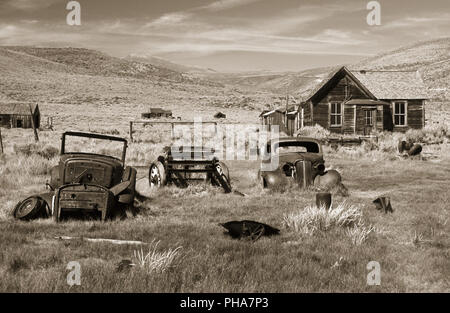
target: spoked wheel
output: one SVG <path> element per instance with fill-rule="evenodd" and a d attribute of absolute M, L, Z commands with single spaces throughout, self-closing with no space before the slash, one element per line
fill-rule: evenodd
<path fill-rule="evenodd" d="M 29 220 L 34 218 L 39 217 L 43 205 L 43 201 L 38 197 L 34 196 L 32 196 L 18 203 L 14 209 L 13 214 L 14 217 L 18 219 L 25 220 Z"/>
<path fill-rule="evenodd" d="M 213 180 L 213 184 L 220 186 L 222 186 L 226 193 L 230 193 L 232 190 L 229 175 L 229 171 L 227 166 L 222 162 L 219 162 L 214 165 Z"/>
<path fill-rule="evenodd" d="M 158 161 L 157 161 L 150 166 L 149 173 L 149 184 L 151 188 L 158 188 L 165 185 L 166 183 L 166 176 L 165 169 L 162 163 Z"/>

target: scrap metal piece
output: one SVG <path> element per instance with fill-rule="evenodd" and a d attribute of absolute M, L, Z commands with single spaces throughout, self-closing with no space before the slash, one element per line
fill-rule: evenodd
<path fill-rule="evenodd" d="M 330 209 L 332 202 L 332 197 L 331 193 L 325 192 L 321 192 L 323 193 L 316 193 L 316 204 L 317 208 L 319 208 L 324 207 L 326 210 Z"/>
<path fill-rule="evenodd" d="M 389 213 L 387 212 L 393 213 L 393 209 L 391 205 L 390 198 L 388 197 L 380 197 L 376 199 L 372 202 L 375 204 L 377 210 L 384 210 L 385 213 Z"/>
<path fill-rule="evenodd" d="M 233 238 L 249 238 L 254 241 L 258 240 L 262 236 L 267 236 L 278 235 L 280 232 L 280 230 L 269 225 L 262 223 L 254 221 L 246 220 L 241 221 L 232 221 L 224 223 L 219 223 L 219 226 L 221 226 L 228 230 L 228 234 Z"/>

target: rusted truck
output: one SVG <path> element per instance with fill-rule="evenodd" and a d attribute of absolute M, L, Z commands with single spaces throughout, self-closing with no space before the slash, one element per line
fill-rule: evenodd
<path fill-rule="evenodd" d="M 13 214 L 15 218 L 26 220 L 41 217 L 52 217 L 57 223 L 66 216 L 75 215 L 85 215 L 96 216 L 104 220 L 111 216 L 115 210 L 124 210 L 127 206 L 132 206 L 135 198 L 136 169 L 125 165 L 127 143 L 126 139 L 118 137 L 97 134 L 77 132 L 66 132 L 62 135 L 59 165 L 52 168 L 50 182 L 46 184 L 51 191 L 31 196 L 20 202 L 14 207 Z M 101 142 L 97 145 L 90 145 L 96 150 L 102 150 L 96 153 L 84 151 L 83 144 L 77 146 L 76 151 L 68 149 L 66 145 L 68 138 L 74 138 L 78 140 L 96 140 Z M 105 142 L 116 144 L 115 150 L 121 155 L 111 155 L 106 147 L 101 145 Z"/>

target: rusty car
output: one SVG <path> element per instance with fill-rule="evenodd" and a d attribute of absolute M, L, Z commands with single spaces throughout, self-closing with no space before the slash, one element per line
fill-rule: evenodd
<path fill-rule="evenodd" d="M 20 202 L 14 207 L 13 214 L 15 218 L 26 220 L 41 217 L 52 217 L 57 223 L 66 216 L 75 215 L 86 215 L 99 217 L 104 220 L 112 216 L 116 209 L 120 211 L 132 206 L 135 199 L 136 169 L 125 165 L 125 159 L 128 140 L 118 137 L 90 133 L 74 132 L 64 132 L 62 136 L 59 163 L 51 169 L 51 175 L 50 182 L 45 185 L 52 191 L 31 196 Z M 100 150 L 100 152 L 87 152 L 87 146 L 78 142 L 90 139 L 100 141 L 100 145 L 90 145 L 95 150 Z M 69 138 L 74 138 L 77 145 L 75 150 L 68 149 L 66 143 Z M 116 156 L 106 148 L 106 144 L 115 144 Z"/>
<path fill-rule="evenodd" d="M 228 167 L 224 162 L 220 161 L 214 155 L 214 149 L 202 146 L 177 146 L 173 145 L 164 149 L 164 154 L 159 156 L 155 161 L 151 163 L 149 170 L 149 184 L 151 188 L 156 188 L 170 184 L 174 184 L 178 187 L 183 188 L 187 187 L 190 182 L 198 181 L 211 183 L 212 185 L 222 187 L 227 194 L 232 191 Z"/>
<path fill-rule="evenodd" d="M 321 142 L 317 139 L 305 137 L 283 137 L 275 139 L 269 140 L 263 148 L 261 152 L 262 158 L 261 163 L 261 167 L 258 173 L 263 188 L 273 189 L 285 186 L 291 182 L 295 182 L 302 188 L 306 188 L 313 185 L 318 187 L 322 186 L 331 187 L 341 182 L 340 174 L 336 170 L 325 171 L 325 164 Z"/>

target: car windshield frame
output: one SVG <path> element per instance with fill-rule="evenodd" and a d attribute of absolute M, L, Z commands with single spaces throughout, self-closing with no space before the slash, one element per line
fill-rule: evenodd
<path fill-rule="evenodd" d="M 62 134 L 61 145 L 61 150 L 60 155 L 69 154 L 87 154 L 103 156 L 112 158 L 116 159 L 120 161 L 125 165 L 126 152 L 127 148 L 127 140 L 123 138 L 105 135 L 89 133 L 77 132 L 66 132 Z M 122 154 L 121 158 L 119 158 L 109 155 L 95 153 L 83 152 L 67 152 L 65 145 L 66 141 L 66 137 L 78 137 L 95 139 L 112 141 L 119 142 L 123 143 Z"/>

